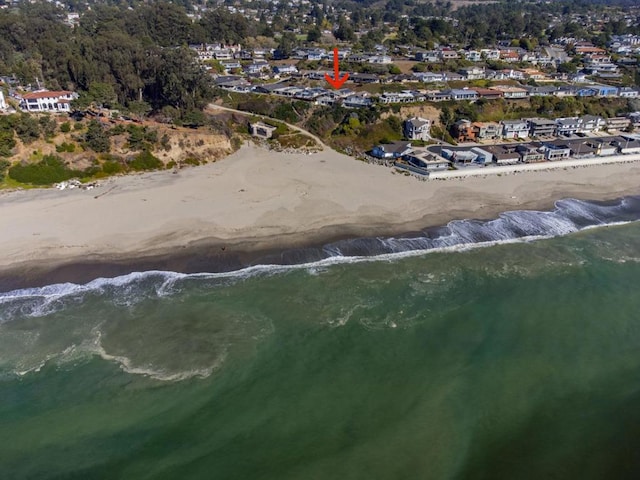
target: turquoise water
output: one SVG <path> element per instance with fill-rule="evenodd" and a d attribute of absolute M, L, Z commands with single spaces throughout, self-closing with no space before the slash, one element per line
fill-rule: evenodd
<path fill-rule="evenodd" d="M 5 479 L 338 479 L 638 479 L 640 472 L 640 223 L 589 230 L 559 238 L 402 258 L 230 275 L 188 276 L 151 272 L 80 288 L 69 285 L 34 291 L 0 303 L 0 478 Z"/>

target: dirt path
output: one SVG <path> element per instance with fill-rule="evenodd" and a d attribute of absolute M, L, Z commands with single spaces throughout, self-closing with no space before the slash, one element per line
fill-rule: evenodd
<path fill-rule="evenodd" d="M 269 119 L 277 121 L 285 124 L 289 128 L 311 138 L 323 149 L 329 148 L 320 138 L 308 131 L 297 126 L 283 121 L 276 118 L 266 116 L 262 115 L 257 115 L 250 112 L 234 109 L 210 103 L 206 108 L 210 110 L 216 109 L 240 114 L 245 115 L 253 115 L 265 119 Z"/>

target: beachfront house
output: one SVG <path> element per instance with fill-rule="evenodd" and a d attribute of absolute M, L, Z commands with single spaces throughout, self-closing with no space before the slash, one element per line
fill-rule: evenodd
<path fill-rule="evenodd" d="M 576 134 L 580 130 L 581 124 L 578 117 L 568 117 L 564 118 L 560 118 L 556 119 L 556 134 L 559 136 L 571 136 Z"/>
<path fill-rule="evenodd" d="M 453 124 L 452 131 L 452 135 L 457 142 L 472 142 L 476 141 L 476 132 L 472 124 L 473 123 L 466 119 L 461 119 Z"/>
<path fill-rule="evenodd" d="M 531 163 L 540 162 L 545 160 L 545 156 L 544 152 L 539 151 L 534 145 L 521 144 L 516 146 L 516 150 L 520 156 L 520 161 L 524 163 Z"/>
<path fill-rule="evenodd" d="M 607 129 L 612 130 L 624 130 L 628 128 L 631 124 L 631 119 L 627 117 L 611 117 L 606 120 Z"/>
<path fill-rule="evenodd" d="M 557 160 L 565 159 L 570 157 L 571 153 L 571 149 L 569 145 L 559 143 L 547 142 L 542 142 L 540 145 L 540 150 L 545 153 L 545 158 L 550 161 Z"/>
<path fill-rule="evenodd" d="M 429 141 L 430 135 L 431 121 L 428 119 L 420 117 L 412 117 L 405 121 L 403 127 L 403 132 L 406 139 L 413 140 Z"/>
<path fill-rule="evenodd" d="M 486 165 L 493 163 L 493 155 L 494 154 L 483 148 L 475 147 L 470 150 L 476 157 L 475 162 Z"/>
<path fill-rule="evenodd" d="M 529 128 L 527 122 L 522 120 L 503 120 L 499 123 L 502 125 L 502 134 L 505 139 L 523 139 L 529 137 Z"/>
<path fill-rule="evenodd" d="M 386 144 L 381 144 L 374 147 L 371 152 L 371 155 L 376 158 L 383 159 L 395 159 L 400 158 L 411 153 L 412 147 L 410 142 L 402 141 Z"/>
<path fill-rule="evenodd" d="M 622 135 L 622 136 L 616 139 L 620 152 L 624 154 L 635 154 L 640 153 L 640 141 L 638 138 L 626 135 Z"/>
<path fill-rule="evenodd" d="M 556 122 L 553 120 L 542 118 L 535 117 L 526 119 L 527 124 L 529 128 L 529 133 L 531 137 L 541 137 L 554 136 L 556 133 Z"/>
<path fill-rule="evenodd" d="M 521 162 L 521 155 L 517 150 L 517 146 L 511 145 L 493 145 L 485 147 L 487 151 L 492 154 L 492 161 L 498 165 L 511 164 L 515 164 Z"/>
<path fill-rule="evenodd" d="M 475 138 L 479 140 L 483 140 L 487 139 L 494 140 L 501 138 L 502 134 L 502 127 L 498 123 L 494 122 L 472 122 L 472 130 L 473 128 Z"/>
<path fill-rule="evenodd" d="M 67 113 L 71 111 L 70 103 L 79 96 L 75 93 L 70 91 L 50 91 L 42 90 L 23 94 L 20 104 L 20 109 L 30 112 L 62 112 Z"/>
<path fill-rule="evenodd" d="M 585 115 L 580 118 L 580 132 L 585 133 L 599 132 L 601 130 L 606 127 L 606 122 L 604 118 L 599 116 L 589 115 Z"/>
<path fill-rule="evenodd" d="M 416 153 L 405 155 L 402 159 L 395 162 L 396 166 L 403 168 L 422 174 L 428 174 L 429 172 L 447 170 L 450 165 L 449 161 L 439 156 L 425 152 Z"/>

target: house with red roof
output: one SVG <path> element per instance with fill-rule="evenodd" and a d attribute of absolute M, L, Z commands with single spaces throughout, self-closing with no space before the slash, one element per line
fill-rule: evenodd
<path fill-rule="evenodd" d="M 37 113 L 42 112 L 71 112 L 70 102 L 79 97 L 75 92 L 67 91 L 52 91 L 42 90 L 26 93 L 21 96 L 20 108 L 25 111 Z"/>

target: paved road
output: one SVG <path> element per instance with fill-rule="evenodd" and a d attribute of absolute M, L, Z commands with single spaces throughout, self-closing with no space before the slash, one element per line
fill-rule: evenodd
<path fill-rule="evenodd" d="M 253 115 L 265 119 L 269 119 L 283 123 L 289 128 L 298 132 L 313 139 L 322 149 L 329 148 L 320 138 L 310 132 L 295 125 L 284 122 L 279 119 L 262 115 L 252 114 L 254 113 L 235 109 L 214 104 L 210 104 L 206 107 L 209 109 L 216 109 L 230 112 L 237 113 L 244 115 Z"/>

